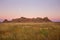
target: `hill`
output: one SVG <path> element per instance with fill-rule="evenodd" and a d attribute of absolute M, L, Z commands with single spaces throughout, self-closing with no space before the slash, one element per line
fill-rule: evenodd
<path fill-rule="evenodd" d="M 45 22 L 53 22 L 47 17 L 42 18 L 38 17 L 36 18 L 32 18 L 20 17 L 22 18 L 11 19 L 13 20 L 9 21 L 6 19 L 2 22 L 29 22 L 27 23 L 32 22 L 36 23 Z"/>

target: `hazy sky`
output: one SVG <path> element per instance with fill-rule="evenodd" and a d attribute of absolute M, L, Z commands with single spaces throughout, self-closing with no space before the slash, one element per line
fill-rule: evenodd
<path fill-rule="evenodd" d="M 21 17 L 21 16 L 26 17 L 30 17 L 28 18 L 33 17 L 46 17 L 46 16 L 50 18 L 52 20 L 56 21 L 60 21 L 60 0 L 0 0 L 0 18 L 6 19 L 5 18 L 9 19 Z"/>

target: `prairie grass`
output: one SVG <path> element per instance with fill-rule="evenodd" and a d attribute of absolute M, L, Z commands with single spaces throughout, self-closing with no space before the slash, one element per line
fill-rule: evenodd
<path fill-rule="evenodd" d="M 0 40 L 60 40 L 60 24 L 59 26 L 60 23 L 1 23 L 0 26 Z"/>

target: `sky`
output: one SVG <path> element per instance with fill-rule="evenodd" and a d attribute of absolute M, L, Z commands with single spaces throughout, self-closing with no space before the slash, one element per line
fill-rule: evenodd
<path fill-rule="evenodd" d="M 0 0 L 0 18 L 3 19 L 9 19 L 9 20 L 14 18 L 25 17 L 29 18 L 38 17 L 43 17 L 41 18 L 46 17 L 47 17 L 53 21 L 60 21 L 60 0 Z"/>

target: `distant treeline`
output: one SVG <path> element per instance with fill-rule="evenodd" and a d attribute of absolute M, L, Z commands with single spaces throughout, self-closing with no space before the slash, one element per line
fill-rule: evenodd
<path fill-rule="evenodd" d="M 40 22 L 38 23 L 43 22 L 53 22 L 47 17 L 41 18 L 39 17 L 35 18 L 31 18 L 21 17 L 19 18 L 13 19 L 10 21 L 8 21 L 6 18 L 3 22 L 3 23 L 7 22 Z"/>

